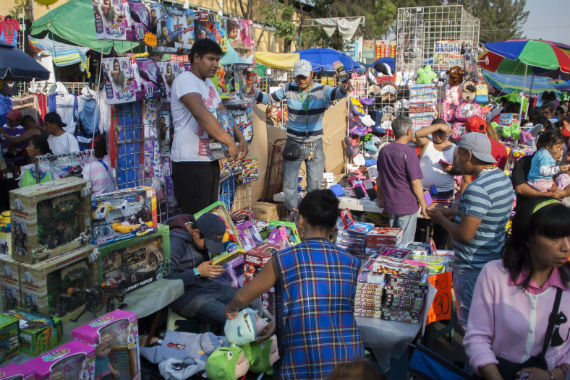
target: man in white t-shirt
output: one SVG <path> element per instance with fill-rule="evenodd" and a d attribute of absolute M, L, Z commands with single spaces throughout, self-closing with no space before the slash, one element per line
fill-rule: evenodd
<path fill-rule="evenodd" d="M 234 131 L 239 143 L 239 150 L 232 136 L 225 131 L 216 118 L 216 110 L 222 106 L 220 97 L 210 78 L 214 77 L 218 68 L 222 50 L 216 42 L 208 39 L 200 39 L 194 44 L 189 55 L 191 66 L 190 70 L 177 75 L 172 85 L 171 103 L 174 131 L 171 153 L 174 194 L 183 214 L 193 214 L 218 200 L 219 188 L 219 165 L 212 155 L 210 148 L 210 137 L 227 146 L 227 151 L 231 159 L 242 158 L 247 154 L 247 144 L 237 126 Z"/>
<path fill-rule="evenodd" d="M 59 114 L 55 112 L 50 112 L 44 117 L 45 129 L 49 133 L 48 142 L 50 148 L 53 154 L 58 155 L 71 153 L 80 151 L 77 139 L 71 134 L 63 129 L 67 124 L 63 122 Z"/>

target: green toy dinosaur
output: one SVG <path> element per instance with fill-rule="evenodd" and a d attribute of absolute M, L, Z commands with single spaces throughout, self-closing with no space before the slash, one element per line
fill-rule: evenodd
<path fill-rule="evenodd" d="M 421 84 L 428 84 L 432 83 L 434 79 L 436 79 L 438 75 L 432 69 L 430 65 L 425 65 L 425 67 L 423 68 L 419 68 L 417 71 L 417 78 L 416 83 Z"/>
<path fill-rule="evenodd" d="M 241 346 L 250 365 L 249 371 L 256 373 L 266 373 L 270 375 L 273 373 L 272 366 L 279 358 L 276 335 L 274 335 L 261 343 L 254 342 Z"/>
<path fill-rule="evenodd" d="M 214 351 L 209 357 L 206 364 L 206 373 L 209 379 L 216 380 L 235 380 L 245 375 L 248 371 L 250 365 L 242 349 L 237 346 L 233 346 L 229 347 L 221 347 Z"/>

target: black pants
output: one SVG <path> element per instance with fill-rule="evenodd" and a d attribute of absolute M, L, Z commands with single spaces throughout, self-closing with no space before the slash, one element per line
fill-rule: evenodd
<path fill-rule="evenodd" d="M 203 209 L 218 200 L 219 192 L 219 180 L 220 172 L 218 160 L 211 162 L 172 162 L 172 175 L 174 195 L 183 214 L 193 214 Z"/>

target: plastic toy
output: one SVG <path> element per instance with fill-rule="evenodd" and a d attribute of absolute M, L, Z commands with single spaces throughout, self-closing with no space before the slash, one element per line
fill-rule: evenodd
<path fill-rule="evenodd" d="M 246 375 L 249 368 L 249 363 L 242 349 L 236 346 L 230 347 L 221 347 L 212 353 L 208 359 L 206 365 L 206 374 L 209 379 L 216 380 L 235 380 Z"/>
<path fill-rule="evenodd" d="M 226 337 L 231 344 L 241 345 L 253 342 L 256 338 L 258 333 L 261 332 L 267 323 L 263 319 L 257 315 L 257 311 L 250 308 L 245 308 L 239 312 L 236 318 L 232 319 L 227 319 L 224 328 L 224 332 Z"/>
<path fill-rule="evenodd" d="M 476 88 L 475 101 L 478 103 L 482 103 L 484 104 L 489 102 L 488 90 L 488 86 L 484 83 L 480 83 L 475 86 Z"/>
<path fill-rule="evenodd" d="M 66 380 L 70 379 L 87 380 L 95 380 L 95 349 L 88 345 L 75 341 L 71 341 L 31 360 L 25 363 L 24 367 L 35 370 L 37 380 Z"/>
<path fill-rule="evenodd" d="M 117 309 L 83 326 L 77 328 L 72 331 L 72 339 L 95 348 L 96 357 L 95 362 L 95 379 L 118 379 L 131 380 L 140 379 L 139 344 L 137 314 Z"/>
<path fill-rule="evenodd" d="M 241 347 L 250 365 L 249 371 L 255 373 L 266 373 L 270 375 L 273 373 L 272 366 L 279 358 L 277 339 L 275 335 L 262 342 L 252 342 Z"/>
<path fill-rule="evenodd" d="M 13 309 L 4 313 L 12 317 L 18 319 L 20 327 L 19 334 L 20 351 L 34 357 L 46 351 L 51 349 L 61 343 L 62 337 L 62 324 L 59 318 L 35 312 L 30 312 L 23 309 Z"/>

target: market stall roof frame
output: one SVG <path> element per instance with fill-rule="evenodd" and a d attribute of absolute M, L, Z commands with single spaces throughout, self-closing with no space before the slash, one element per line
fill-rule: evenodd
<path fill-rule="evenodd" d="M 43 37 L 49 34 L 50 38 L 55 38 L 62 42 L 85 47 L 106 54 L 110 54 L 113 49 L 118 53 L 122 53 L 133 50 L 140 45 L 139 43 L 123 41 L 97 40 L 95 32 L 95 23 L 92 0 L 73 0 L 59 6 L 40 18 L 33 22 L 30 34 L 35 37 Z"/>

